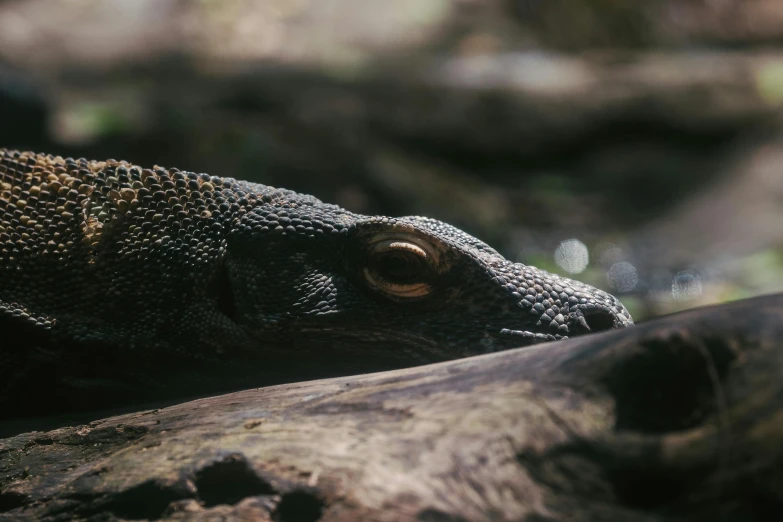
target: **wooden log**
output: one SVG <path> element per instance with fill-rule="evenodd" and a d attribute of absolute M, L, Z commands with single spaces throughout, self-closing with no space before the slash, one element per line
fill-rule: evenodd
<path fill-rule="evenodd" d="M 0 520 L 165 520 L 384 521 L 587 520 L 591 521 L 762 520 L 783 509 L 783 295 L 772 295 L 668 316 L 625 330 L 417 368 L 250 390 L 94 421 L 86 425 L 0 438 Z"/>

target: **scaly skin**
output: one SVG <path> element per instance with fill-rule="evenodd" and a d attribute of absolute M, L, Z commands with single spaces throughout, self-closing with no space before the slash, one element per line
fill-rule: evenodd
<path fill-rule="evenodd" d="M 486 244 L 445 223 L 422 217 L 387 218 L 357 215 L 307 195 L 236 180 L 157 167 L 147 169 L 124 162 L 78 160 L 0 149 L 0 335 L 9 340 L 0 347 L 0 416 L 84 408 L 331 375 L 392 368 L 456 358 L 633 324 L 628 312 L 615 297 L 584 284 L 504 259 Z"/>

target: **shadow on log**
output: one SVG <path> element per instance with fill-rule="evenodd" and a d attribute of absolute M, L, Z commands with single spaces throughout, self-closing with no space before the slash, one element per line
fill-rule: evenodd
<path fill-rule="evenodd" d="M 351 520 L 482 521 L 486 520 L 763 521 L 783 509 L 783 294 L 671 315 L 630 329 L 413 369 L 256 389 L 97 421 L 85 425 L 0 439 L 0 520 L 142 519 L 201 520 L 243 519 L 284 521 Z"/>

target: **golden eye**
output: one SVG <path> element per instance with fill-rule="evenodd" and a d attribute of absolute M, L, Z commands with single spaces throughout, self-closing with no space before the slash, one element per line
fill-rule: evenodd
<path fill-rule="evenodd" d="M 369 254 L 367 264 L 364 268 L 364 276 L 369 285 L 394 297 L 407 298 L 423 297 L 431 293 L 432 287 L 429 281 L 432 274 L 432 256 L 421 246 L 409 241 L 397 239 L 391 239 L 378 242 L 373 245 Z"/>

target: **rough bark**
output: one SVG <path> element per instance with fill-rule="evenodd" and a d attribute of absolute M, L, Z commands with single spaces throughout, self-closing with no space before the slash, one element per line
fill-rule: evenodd
<path fill-rule="evenodd" d="M 286 521 L 371 520 L 461 521 L 466 520 L 614 520 L 637 521 L 690 520 L 762 520 L 783 508 L 783 379 L 783 346 L 783 294 L 691 311 L 651 321 L 631 329 L 406 370 L 257 389 L 95 421 L 87 425 L 0 438 L 0 520 L 142 519 L 219 520 L 231 518 Z"/>

